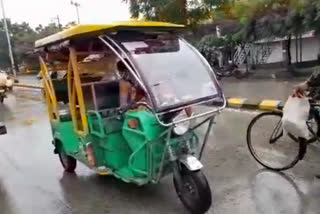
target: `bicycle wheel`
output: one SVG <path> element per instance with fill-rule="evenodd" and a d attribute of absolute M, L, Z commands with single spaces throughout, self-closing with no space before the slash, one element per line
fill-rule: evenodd
<path fill-rule="evenodd" d="M 247 132 L 247 144 L 250 152 L 257 162 L 269 169 L 280 171 L 289 169 L 293 167 L 299 160 L 299 156 L 300 144 L 298 139 L 291 134 L 287 134 L 283 131 L 281 119 L 282 119 L 282 112 L 265 112 L 256 116 L 251 122 L 248 127 Z"/>

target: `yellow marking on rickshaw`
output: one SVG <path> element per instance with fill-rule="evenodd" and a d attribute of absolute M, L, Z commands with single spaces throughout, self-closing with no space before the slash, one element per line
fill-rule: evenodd
<path fill-rule="evenodd" d="M 281 102 L 282 101 L 274 100 L 263 100 L 259 105 L 259 109 L 264 110 L 272 110 L 277 109 L 277 108 Z"/>
<path fill-rule="evenodd" d="M 78 35 L 85 34 L 100 34 L 104 32 L 105 31 L 111 30 L 123 27 L 134 28 L 154 28 L 152 27 L 159 28 L 168 28 L 175 29 L 183 28 L 186 26 L 182 25 L 181 25 L 163 22 L 140 21 L 122 21 L 118 22 L 112 22 L 108 24 L 98 25 L 87 24 L 85 25 L 78 25 L 65 30 L 55 34 L 39 40 L 35 42 L 35 47 L 38 48 L 47 45 L 73 37 Z"/>
<path fill-rule="evenodd" d="M 55 93 L 55 92 L 52 81 L 48 72 L 48 69 L 44 61 L 40 56 L 39 58 L 40 62 L 40 66 L 41 70 L 40 71 L 43 78 L 43 85 L 45 93 L 45 97 L 47 105 L 47 109 L 49 114 L 50 120 L 59 120 L 59 117 L 57 107 L 57 99 Z"/>
<path fill-rule="evenodd" d="M 100 175 L 105 176 L 103 175 L 108 175 L 111 174 L 107 171 L 98 171 L 97 174 Z"/>
<path fill-rule="evenodd" d="M 228 105 L 231 106 L 241 107 L 244 103 L 246 100 L 247 99 L 239 98 L 230 98 L 226 101 L 228 101 Z"/>
<path fill-rule="evenodd" d="M 69 100 L 71 100 L 70 104 L 70 108 L 72 119 L 76 133 L 80 135 L 84 136 L 88 134 L 88 124 L 87 120 L 86 111 L 81 84 L 78 67 L 77 64 L 77 57 L 76 52 L 74 48 L 69 48 L 70 52 L 70 60 L 68 68 L 68 88 Z M 81 113 L 80 114 L 80 122 L 77 118 L 77 112 Z M 78 105 L 76 105 L 76 101 L 78 101 Z M 73 77 L 72 79 L 72 75 L 73 73 Z"/>

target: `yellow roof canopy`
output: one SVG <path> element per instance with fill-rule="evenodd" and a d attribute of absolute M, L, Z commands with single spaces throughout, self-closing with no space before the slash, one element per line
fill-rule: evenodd
<path fill-rule="evenodd" d="M 138 21 L 123 21 L 119 22 L 113 22 L 108 24 L 98 25 L 93 25 L 87 24 L 81 25 L 77 25 L 47 37 L 39 40 L 35 42 L 35 47 L 37 48 L 41 47 L 66 40 L 73 37 L 81 35 L 89 34 L 102 33 L 100 32 L 116 29 L 123 29 L 127 28 L 130 29 L 132 28 L 143 29 L 147 28 L 152 29 L 154 28 L 159 29 L 177 29 L 182 28 L 185 26 L 175 24 L 162 22 Z"/>

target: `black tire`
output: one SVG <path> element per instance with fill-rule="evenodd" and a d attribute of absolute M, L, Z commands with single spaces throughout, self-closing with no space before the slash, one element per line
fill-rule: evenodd
<path fill-rule="evenodd" d="M 189 171 L 186 167 L 182 167 L 180 174 L 181 174 L 181 179 L 180 183 L 174 176 L 173 180 L 175 188 L 179 198 L 187 209 L 193 214 L 204 214 L 210 209 L 212 202 L 211 190 L 207 180 L 204 174 L 200 170 L 196 171 Z"/>
<path fill-rule="evenodd" d="M 0 103 L 2 104 L 4 101 L 4 96 L 0 96 Z"/>
<path fill-rule="evenodd" d="M 289 133 L 285 135 L 282 129 L 281 119 L 283 115 L 282 112 L 265 112 L 256 116 L 250 123 L 247 130 L 247 144 L 250 152 L 256 161 L 266 168 L 278 171 L 286 170 L 291 168 L 299 162 L 301 153 L 300 151 L 301 147 L 300 145 L 301 143 L 298 138 Z M 255 143 L 259 141 L 263 141 L 263 135 L 267 132 L 265 128 L 268 126 L 271 126 L 272 132 L 267 136 L 270 136 L 266 143 L 262 144 L 271 147 L 271 151 L 266 151 L 265 147 L 261 149 L 265 155 L 266 154 L 272 157 L 269 158 L 270 162 L 266 161 L 267 157 L 263 157 L 259 154 L 257 149 Z M 253 129 L 258 121 L 262 121 L 262 118 L 265 119 L 268 118 L 274 117 L 276 122 L 278 120 L 276 127 L 267 123 L 266 123 L 261 127 L 263 132 L 254 133 Z M 287 162 L 280 165 L 276 164 L 277 160 L 277 157 L 285 157 Z M 279 145 L 285 148 L 284 154 L 279 149 L 274 152 L 274 145 Z M 287 137 L 286 141 L 282 144 L 278 143 L 279 139 L 283 138 Z M 255 133 L 259 139 L 255 142 L 253 142 L 253 137 Z M 293 150 L 294 151 L 289 151 L 291 157 L 286 154 L 288 149 Z M 275 134 L 276 128 L 279 128 L 278 132 Z M 275 132 L 274 139 L 272 137 Z M 273 161 L 275 163 L 269 163 Z"/>
<path fill-rule="evenodd" d="M 59 158 L 62 165 L 66 172 L 72 173 L 75 171 L 77 164 L 77 160 L 72 157 L 67 155 L 64 151 L 60 151 L 59 154 Z"/>

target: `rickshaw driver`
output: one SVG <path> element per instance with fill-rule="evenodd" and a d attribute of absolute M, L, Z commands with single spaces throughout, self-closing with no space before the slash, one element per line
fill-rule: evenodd
<path fill-rule="evenodd" d="M 120 93 L 120 107 L 125 107 L 129 105 L 134 102 L 145 101 L 145 95 L 143 90 L 136 84 L 134 79 L 127 68 L 125 64 L 121 61 L 120 60 L 117 64 L 117 69 L 119 73 L 119 75 L 121 79 L 119 83 Z"/>
<path fill-rule="evenodd" d="M 119 84 L 120 92 L 120 107 L 125 107 L 129 105 L 134 102 L 145 101 L 146 101 L 145 94 L 143 90 L 136 84 L 134 84 L 134 79 L 124 63 L 120 60 L 117 64 L 117 69 L 119 73 L 119 75 L 121 79 Z M 193 112 L 191 107 L 188 107 L 184 109 L 186 114 L 188 117 L 192 116 Z"/>

